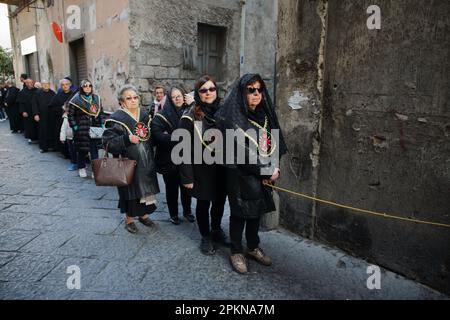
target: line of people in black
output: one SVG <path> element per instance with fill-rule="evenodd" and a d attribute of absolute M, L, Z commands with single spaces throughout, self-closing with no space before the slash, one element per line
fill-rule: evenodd
<path fill-rule="evenodd" d="M 39 144 L 41 154 L 51 151 L 58 151 L 71 161 L 68 171 L 78 171 L 81 178 L 87 177 L 86 162 L 98 158 L 98 149 L 101 145 L 101 136 L 91 140 L 90 133 L 90 127 L 103 127 L 106 119 L 99 96 L 93 93 L 93 87 L 91 81 L 83 80 L 78 88 L 73 85 L 69 76 L 60 81 L 60 86 L 57 92 L 51 89 L 49 81 L 44 80 L 37 84 L 24 73 L 19 77 L 24 87 L 20 90 L 15 86 L 12 81 L 8 81 L 2 90 L 0 103 L 4 106 L 10 123 L 10 129 L 13 134 L 23 133 L 29 144 Z"/>
<path fill-rule="evenodd" d="M 219 129 L 225 136 L 225 130 L 240 128 L 245 131 L 252 128 L 265 131 L 261 142 L 250 139 L 245 140 L 247 149 L 254 142 L 259 153 L 273 152 L 277 148 L 281 157 L 287 150 L 281 132 L 278 141 L 272 140 L 272 131 L 280 129 L 276 114 L 263 79 L 259 75 L 251 74 L 243 77 L 234 84 L 228 96 L 223 100 L 219 99 L 217 83 L 210 76 L 204 76 L 197 81 L 193 97 L 180 87 L 173 87 L 168 89 L 162 109 L 162 94 L 148 111 L 141 109 L 138 90 L 130 84 L 119 89 L 118 98 L 120 108 L 106 122 L 106 129 L 103 135 L 103 147 L 115 156 L 124 156 L 137 161 L 137 170 L 133 184 L 127 187 L 119 188 L 119 208 L 125 216 L 125 229 L 132 233 L 138 233 L 135 218 L 148 227 L 154 226 L 149 216 L 156 210 L 156 195 L 160 190 L 155 172 L 162 174 L 165 182 L 167 202 L 171 222 L 177 226 L 180 222 L 178 208 L 178 200 L 180 193 L 183 214 L 189 222 L 197 222 L 202 239 L 200 245 L 201 252 L 207 255 L 214 255 L 217 244 L 231 247 L 230 261 L 234 270 L 242 274 L 248 271 L 247 258 L 251 258 L 268 267 L 273 263 L 260 247 L 259 230 L 261 215 L 275 210 L 271 189 L 266 184 L 277 182 L 280 175 L 279 163 L 234 163 L 225 165 L 202 163 L 195 164 L 195 140 L 199 139 L 204 152 L 214 142 L 214 136 L 205 141 L 204 134 L 208 129 Z M 190 157 L 192 161 L 175 165 L 171 152 L 178 142 L 172 140 L 172 136 L 176 129 L 186 129 L 190 134 L 191 152 Z M 230 224 L 230 242 L 222 228 L 224 208 L 228 196 L 231 211 Z M 195 218 L 191 211 L 191 198 L 196 198 Z M 243 248 L 242 239 L 244 230 L 247 242 L 247 251 Z M 261 169 L 266 169 L 267 174 Z"/>
<path fill-rule="evenodd" d="M 119 109 L 107 119 L 99 96 L 93 92 L 93 84 L 88 80 L 82 80 L 78 89 L 74 88 L 69 78 L 61 79 L 59 92 L 51 91 L 49 81 L 42 81 L 42 89 L 35 89 L 33 80 L 23 75 L 24 88 L 20 91 L 9 82 L 2 92 L 2 102 L 5 106 L 13 134 L 24 131 L 25 137 L 32 143 L 38 140 L 42 152 L 61 149 L 62 143 L 68 148 L 72 162 L 69 171 L 78 169 L 80 177 L 87 178 L 86 159 L 97 160 L 99 148 L 103 148 L 116 157 L 122 156 L 138 161 L 133 184 L 118 189 L 119 197 L 118 207 L 125 216 L 125 229 L 134 234 L 138 232 L 135 219 L 147 227 L 155 226 L 149 216 L 157 209 L 156 195 L 160 192 L 157 173 L 163 176 L 170 220 L 175 226 L 180 224 L 178 199 L 180 195 L 184 218 L 191 223 L 197 222 L 201 236 L 200 251 L 206 255 L 215 255 L 217 244 L 231 248 L 230 262 L 234 270 L 242 274 L 248 271 L 247 258 L 251 258 L 266 266 L 273 263 L 260 247 L 259 231 L 261 215 L 275 210 L 271 189 L 266 185 L 276 182 L 280 175 L 279 164 L 275 162 L 250 164 L 246 150 L 246 163 L 235 162 L 224 165 L 206 163 L 202 156 L 199 163 L 195 162 L 195 143 L 202 143 L 202 153 L 210 148 L 216 137 L 205 137 L 204 133 L 210 129 L 218 129 L 225 138 L 227 129 L 258 130 L 264 133 L 259 141 L 248 137 L 244 146 L 248 151 L 253 142 L 259 155 L 275 152 L 276 148 L 281 157 L 287 150 L 281 132 L 276 142 L 272 137 L 272 131 L 280 129 L 276 113 L 263 79 L 258 74 L 248 74 L 237 80 L 224 100 L 218 97 L 219 88 L 212 77 L 203 76 L 195 83 L 194 95 L 187 94 L 183 88 L 175 86 L 169 89 L 165 95 L 163 86 L 155 87 L 155 103 L 147 110 L 142 108 L 138 90 L 132 85 L 124 85 L 118 92 Z M 172 157 L 172 149 L 179 143 L 171 139 L 176 129 L 185 129 L 190 135 L 191 154 L 186 156 L 192 160 L 176 166 Z M 230 205 L 229 241 L 222 227 L 225 204 L 228 197 Z M 192 198 L 196 199 L 195 217 L 191 210 Z M 242 240 L 245 231 L 247 250 L 243 247 Z"/>

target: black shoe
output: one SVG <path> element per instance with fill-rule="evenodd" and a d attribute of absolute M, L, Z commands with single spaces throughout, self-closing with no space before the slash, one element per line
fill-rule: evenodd
<path fill-rule="evenodd" d="M 218 230 L 213 230 L 211 233 L 211 235 L 212 241 L 218 244 L 222 245 L 226 247 L 230 247 L 231 245 L 231 243 L 229 242 L 225 233 L 222 229 Z"/>
<path fill-rule="evenodd" d="M 155 225 L 153 221 L 149 218 L 145 219 L 139 218 L 139 222 L 143 224 L 145 226 L 151 228 L 149 227 L 154 227 Z"/>
<path fill-rule="evenodd" d="M 216 252 L 213 244 L 210 238 L 207 238 L 203 237 L 201 241 L 200 249 L 203 254 L 206 255 L 214 255 Z"/>
<path fill-rule="evenodd" d="M 40 150 L 40 153 L 45 154 L 43 153 L 48 153 L 48 150 Z"/>
<path fill-rule="evenodd" d="M 171 223 L 175 225 L 180 225 L 180 221 L 178 217 L 171 217 L 170 220 Z"/>
<path fill-rule="evenodd" d="M 184 215 L 184 218 L 191 223 L 194 223 L 196 220 L 195 216 L 192 214 L 186 214 L 188 215 Z"/>
<path fill-rule="evenodd" d="M 133 234 L 139 233 L 138 232 L 138 230 L 134 222 L 133 223 L 127 224 L 125 225 L 125 229 L 129 232 Z"/>

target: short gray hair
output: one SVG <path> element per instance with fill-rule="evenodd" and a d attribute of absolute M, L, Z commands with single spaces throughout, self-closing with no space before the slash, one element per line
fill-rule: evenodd
<path fill-rule="evenodd" d="M 117 97 L 119 102 L 123 102 L 124 101 L 124 97 L 123 97 L 125 92 L 128 91 L 133 91 L 137 94 L 139 94 L 139 92 L 136 87 L 130 84 L 125 84 L 127 85 L 124 85 L 119 89 Z"/>
<path fill-rule="evenodd" d="M 69 80 L 64 78 L 65 79 L 61 79 L 60 81 L 60 85 L 61 85 L 65 82 L 71 84 L 73 83 Z"/>

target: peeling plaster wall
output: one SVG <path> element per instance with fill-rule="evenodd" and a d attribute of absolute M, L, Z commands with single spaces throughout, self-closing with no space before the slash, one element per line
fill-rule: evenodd
<path fill-rule="evenodd" d="M 290 151 L 284 158 L 282 162 L 282 175 L 280 184 L 297 191 L 309 194 L 316 194 L 316 174 L 318 150 L 316 144 L 321 118 L 321 95 L 317 87 L 319 76 L 318 68 L 321 43 L 322 23 L 321 18 L 317 15 L 318 5 L 317 1 L 280 1 L 279 13 L 278 42 L 278 112 L 284 135 L 287 141 Z M 284 194 L 280 194 L 280 208 L 281 214 L 280 221 L 283 226 L 288 226 L 304 236 L 311 237 L 314 231 L 312 216 L 314 212 L 313 203 L 298 200 Z"/>
<path fill-rule="evenodd" d="M 329 1 L 325 11 L 320 9 L 325 2 L 293 0 L 280 3 L 279 47 L 280 83 L 278 90 L 281 119 L 287 134 L 290 154 L 283 162 L 285 174 L 280 184 L 289 189 L 316 195 L 322 198 L 347 205 L 422 220 L 450 223 L 450 110 L 448 105 L 450 82 L 448 75 L 450 70 L 450 2 L 443 0 L 396 2 L 386 0 L 368 1 Z M 450 236 L 447 229 L 373 217 L 281 195 L 281 220 L 284 226 L 299 233 L 341 248 L 351 253 L 450 294 Z M 382 14 L 382 30 L 368 30 L 366 23 L 369 16 L 365 11 L 372 4 L 380 6 Z M 287 105 L 296 90 L 305 98 L 301 109 L 293 110 Z"/>
<path fill-rule="evenodd" d="M 112 1 L 104 0 L 97 0 L 95 9 L 96 13 L 96 29 L 86 34 L 86 47 L 88 59 L 88 67 L 89 77 L 101 94 L 105 108 L 111 111 L 118 108 L 117 95 L 119 88 L 127 82 L 129 77 L 130 55 L 129 18 L 129 0 L 115 0 L 112 6 Z"/>
<path fill-rule="evenodd" d="M 130 44 L 129 31 L 129 0 L 69 0 L 65 1 L 55 1 L 55 5 L 44 10 L 30 8 L 30 13 L 26 8 L 12 21 L 13 31 L 13 37 L 15 44 L 15 68 L 17 76 L 24 71 L 23 60 L 20 56 L 20 49 L 18 45 L 20 41 L 36 33 L 40 71 L 40 80 L 47 79 L 51 81 L 53 89 L 59 86 L 59 80 L 70 75 L 70 62 L 69 43 L 84 36 L 86 52 L 88 73 L 89 80 L 93 81 L 96 91 L 103 99 L 105 109 L 110 110 L 117 108 L 117 101 L 116 96 L 119 87 L 127 82 L 129 77 Z M 68 18 L 67 9 L 71 4 L 81 7 L 81 30 L 70 30 L 65 26 Z M 62 44 L 57 41 L 50 27 L 52 20 L 62 26 L 64 40 Z M 41 8 L 46 7 L 46 2 L 40 0 L 33 5 Z"/>

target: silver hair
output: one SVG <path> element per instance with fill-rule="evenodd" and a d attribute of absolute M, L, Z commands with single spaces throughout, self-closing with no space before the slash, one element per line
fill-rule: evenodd
<path fill-rule="evenodd" d="M 133 91 L 137 94 L 139 94 L 139 92 L 136 87 L 130 84 L 127 84 L 120 87 L 117 97 L 119 102 L 123 102 L 124 101 L 124 97 L 123 97 L 125 92 L 128 91 Z"/>
<path fill-rule="evenodd" d="M 61 79 L 60 81 L 60 85 L 64 84 L 62 83 L 64 82 L 68 82 L 66 83 L 72 84 L 72 82 L 70 80 L 66 79 Z"/>
<path fill-rule="evenodd" d="M 43 80 L 42 79 L 41 84 L 49 84 L 51 83 L 47 80 Z"/>

